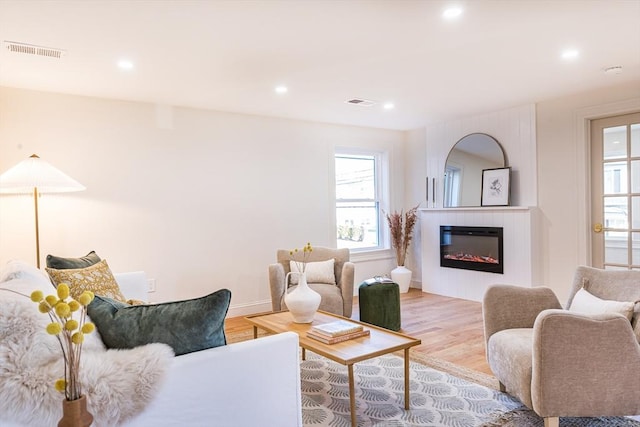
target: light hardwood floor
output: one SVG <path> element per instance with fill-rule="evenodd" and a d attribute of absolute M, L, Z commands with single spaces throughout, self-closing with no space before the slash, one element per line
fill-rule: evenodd
<path fill-rule="evenodd" d="M 401 294 L 401 307 L 402 333 L 421 339 L 422 344 L 411 350 L 444 360 L 483 373 L 492 374 L 485 359 L 485 348 L 483 330 L 481 303 L 425 293 L 417 289 L 411 289 L 407 294 Z M 245 321 L 243 317 L 228 318 L 225 323 L 225 330 L 230 333 L 252 330 L 252 326 Z M 357 320 L 359 315 L 357 296 L 354 300 L 354 305 L 352 318 Z"/>

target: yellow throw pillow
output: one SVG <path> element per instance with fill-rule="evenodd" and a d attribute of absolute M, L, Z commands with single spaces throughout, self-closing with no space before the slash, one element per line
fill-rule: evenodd
<path fill-rule="evenodd" d="M 45 268 L 56 287 L 61 283 L 67 283 L 69 287 L 72 298 L 77 299 L 83 291 L 90 291 L 97 295 L 103 296 L 123 302 L 127 302 L 121 291 L 105 259 L 101 261 L 91 266 L 84 268 L 59 270 L 51 268 Z"/>

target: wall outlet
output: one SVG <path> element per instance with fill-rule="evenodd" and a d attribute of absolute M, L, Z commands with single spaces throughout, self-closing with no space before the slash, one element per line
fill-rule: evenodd
<path fill-rule="evenodd" d="M 151 293 L 156 292 L 156 279 L 148 279 L 148 292 Z"/>

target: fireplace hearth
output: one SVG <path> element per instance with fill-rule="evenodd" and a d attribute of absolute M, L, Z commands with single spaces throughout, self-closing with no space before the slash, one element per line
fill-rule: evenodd
<path fill-rule="evenodd" d="M 440 267 L 446 267 L 504 274 L 503 252 L 503 228 L 499 227 L 442 226 L 440 227 Z"/>

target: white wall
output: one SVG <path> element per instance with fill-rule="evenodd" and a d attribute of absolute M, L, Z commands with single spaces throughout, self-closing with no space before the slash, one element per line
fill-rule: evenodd
<path fill-rule="evenodd" d="M 578 124 L 586 118 L 640 110 L 640 84 L 638 82 L 543 102 L 526 106 L 466 118 L 404 133 L 153 105 L 0 88 L 0 171 L 4 171 L 35 152 L 88 187 L 86 192 L 41 197 L 41 254 L 80 255 L 94 249 L 109 261 L 115 271 L 142 269 L 157 281 L 156 301 L 197 296 L 224 286 L 233 291 L 232 313 L 248 313 L 269 307 L 266 265 L 274 260 L 275 248 L 298 246 L 309 240 L 316 245 L 331 245 L 333 205 L 331 199 L 332 147 L 349 145 L 391 150 L 393 210 L 425 204 L 425 177 L 440 176 L 449 149 L 466 133 L 485 132 L 495 137 L 503 144 L 511 165 L 518 164 L 517 186 L 530 189 L 514 198 L 521 205 L 538 206 L 541 231 L 536 242 L 541 258 L 541 282 L 553 288 L 564 301 L 576 265 L 588 263 L 589 225 L 587 209 L 584 130 Z M 10 259 L 35 260 L 32 201 L 29 197 L 0 195 L 0 266 Z M 365 278 L 390 271 L 394 263 L 393 256 L 386 253 L 358 259 L 356 283 Z M 421 239 L 419 222 L 409 254 L 408 267 L 414 271 L 412 287 L 421 287 Z M 534 133 L 534 145 L 511 145 Z M 526 116 L 535 117 L 533 130 L 521 123 Z M 505 134 L 495 132 L 493 124 L 511 129 Z M 522 175 L 522 167 L 534 172 Z"/>
<path fill-rule="evenodd" d="M 404 198 L 406 202 L 405 209 L 413 207 L 417 205 L 424 209 L 427 206 L 426 199 L 425 179 L 427 174 L 426 171 L 426 150 L 425 139 L 426 135 L 425 128 L 407 131 L 405 155 L 405 171 L 404 175 L 405 183 L 405 194 Z M 412 271 L 412 287 L 421 288 L 422 269 L 421 236 L 421 217 L 419 214 L 413 235 L 413 239 L 408 251 L 405 263 L 406 267 Z"/>
<path fill-rule="evenodd" d="M 538 185 L 539 208 L 542 215 L 541 222 L 540 244 L 542 249 L 543 283 L 555 290 L 562 302 L 566 301 L 574 271 L 577 265 L 590 265 L 590 220 L 588 190 L 588 136 L 584 129 L 588 119 L 621 114 L 632 111 L 640 111 L 640 80 L 632 83 L 542 102 L 536 104 L 537 126 Z"/>
<path fill-rule="evenodd" d="M 404 132 L 400 132 L 262 117 L 48 93 L 0 87 L 0 171 L 4 171 L 34 153 L 88 187 L 85 192 L 43 196 L 40 201 L 40 235 L 42 259 L 48 253 L 64 256 L 80 256 L 92 249 L 107 260 L 113 271 L 145 270 L 150 278 L 156 278 L 157 292 L 151 296 L 157 301 L 194 297 L 225 287 L 232 291 L 231 314 L 250 313 L 270 308 L 267 265 L 275 260 L 275 249 L 299 247 L 308 241 L 317 246 L 334 246 L 333 146 L 355 146 L 388 151 L 391 164 L 392 209 L 404 208 Z M 0 200 L 0 265 L 13 258 L 35 263 L 34 223 L 32 200 L 25 196 L 1 195 Z M 390 253 L 384 253 L 356 268 L 356 283 L 374 273 L 390 272 L 394 262 Z"/>

